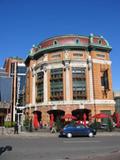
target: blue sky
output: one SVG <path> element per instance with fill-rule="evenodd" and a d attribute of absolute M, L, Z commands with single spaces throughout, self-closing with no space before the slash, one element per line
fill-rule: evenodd
<path fill-rule="evenodd" d="M 41 41 L 52 36 L 67 34 L 73 34 L 88 35 L 93 32 L 96 35 L 101 35 L 106 38 L 109 42 L 113 49 L 110 55 L 112 61 L 113 89 L 116 90 L 120 90 L 120 71 L 119 73 L 120 65 L 120 0 L 0 0 L 0 66 L 2 66 L 6 57 L 17 56 L 24 58 L 26 57 L 33 44 L 37 44 Z"/>

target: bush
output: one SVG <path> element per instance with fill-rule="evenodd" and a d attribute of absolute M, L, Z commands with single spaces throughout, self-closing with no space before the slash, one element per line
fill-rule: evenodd
<path fill-rule="evenodd" d="M 4 125 L 6 128 L 14 127 L 15 126 L 15 122 L 7 121 L 6 122 L 5 120 Z"/>

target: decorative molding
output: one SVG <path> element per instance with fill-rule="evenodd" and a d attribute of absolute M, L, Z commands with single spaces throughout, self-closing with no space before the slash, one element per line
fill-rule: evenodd
<path fill-rule="evenodd" d="M 102 60 L 96 59 L 92 59 L 93 64 L 94 63 L 105 64 L 111 65 L 112 62 L 108 60 Z"/>
<path fill-rule="evenodd" d="M 115 101 L 113 100 L 95 100 L 95 104 L 101 105 L 105 105 L 105 104 L 109 105 L 113 104 L 111 105 L 115 105 Z"/>
<path fill-rule="evenodd" d="M 48 64 L 48 69 L 53 69 L 60 68 L 64 68 L 64 65 L 62 64 L 62 60 L 61 63 L 55 64 L 56 63 L 50 64 Z"/>
<path fill-rule="evenodd" d="M 67 67 L 66 68 L 69 66 L 72 67 L 85 67 L 86 69 L 87 65 L 86 60 L 82 61 L 84 60 L 80 60 L 76 59 L 77 60 L 73 59 L 75 60 L 68 60 L 60 61 L 62 60 L 58 61 L 52 61 L 48 63 L 50 64 L 47 63 L 46 65 L 45 63 L 45 68 L 48 69 L 63 68 Z M 37 73 L 43 70 L 41 70 L 41 66 L 44 66 L 44 64 L 42 63 L 41 64 L 37 64 L 37 67 L 36 65 L 35 69 Z"/>
<path fill-rule="evenodd" d="M 70 58 L 70 53 L 72 53 L 68 51 L 70 50 L 65 50 L 64 52 L 64 56 L 65 60 L 71 59 Z"/>
<path fill-rule="evenodd" d="M 52 108 L 52 110 L 57 110 L 57 105 L 53 105 Z"/>
<path fill-rule="evenodd" d="M 71 61 L 70 66 L 73 67 L 85 67 L 86 69 L 87 65 L 86 60 L 85 62 L 81 61 Z"/>
<path fill-rule="evenodd" d="M 85 108 L 84 104 L 79 104 L 79 109 L 84 109 Z"/>
<path fill-rule="evenodd" d="M 28 108 L 32 108 L 30 107 L 35 106 L 31 103 L 25 105 L 25 109 Z"/>
<path fill-rule="evenodd" d="M 113 100 L 107 100 L 101 99 L 103 100 L 94 100 L 96 101 L 92 100 L 94 101 L 86 100 L 79 100 L 81 101 L 77 100 L 76 101 L 74 100 L 59 101 L 54 101 L 50 102 L 50 101 L 46 103 L 39 103 L 35 105 L 37 106 L 44 106 L 49 105 L 47 106 L 51 105 L 55 105 L 53 106 L 60 105 L 69 105 L 67 104 L 72 105 L 77 105 L 75 104 L 81 105 L 79 104 L 86 105 L 115 105 L 115 101 Z"/>

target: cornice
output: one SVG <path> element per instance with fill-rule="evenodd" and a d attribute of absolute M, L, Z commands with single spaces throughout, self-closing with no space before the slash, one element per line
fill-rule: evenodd
<path fill-rule="evenodd" d="M 105 64 L 111 65 L 112 62 L 109 60 L 104 60 L 96 59 L 92 59 L 93 64 L 94 63 Z"/>
<path fill-rule="evenodd" d="M 51 101 L 44 103 L 36 103 L 35 107 L 36 106 L 40 106 L 55 105 L 72 105 L 76 104 L 81 105 L 79 104 L 84 105 L 115 105 L 115 101 L 113 100 L 103 100 L 105 99 L 97 100 L 96 98 L 95 102 L 93 99 L 92 101 L 88 100 L 78 100 L 74 101 L 76 100 L 64 101 L 53 101 L 49 102 Z"/>

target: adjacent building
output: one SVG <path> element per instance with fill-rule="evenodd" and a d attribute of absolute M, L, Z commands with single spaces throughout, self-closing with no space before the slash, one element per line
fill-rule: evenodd
<path fill-rule="evenodd" d="M 8 120 L 6 121 L 11 121 L 11 117 L 12 101 L 12 78 L 8 77 L 7 73 L 6 73 L 4 68 L 0 68 L 0 126 L 4 125 L 5 118 L 6 119 Z"/>
<path fill-rule="evenodd" d="M 20 58 L 16 57 L 14 58 L 7 58 L 5 61 L 4 67 L 8 75 L 8 76 L 12 78 L 12 120 L 15 121 L 19 120 L 19 119 L 21 116 L 19 118 L 17 117 L 18 113 L 21 113 L 22 115 L 22 111 L 20 110 L 24 109 L 25 103 L 25 90 L 26 74 L 26 67 L 24 63 L 24 60 Z M 15 120 L 15 116 L 16 114 L 16 118 Z"/>
<path fill-rule="evenodd" d="M 114 94 L 114 99 L 116 103 L 115 104 L 115 111 L 116 113 L 120 113 L 120 91 L 115 91 Z"/>
<path fill-rule="evenodd" d="M 50 115 L 53 114 L 55 120 L 65 114 L 70 113 L 76 116 L 78 120 L 83 120 L 83 114 L 86 113 L 88 121 L 92 117 L 90 116 L 100 112 L 104 112 L 109 114 L 113 114 L 115 110 L 115 103 L 113 99 L 112 81 L 111 64 L 110 56 L 111 47 L 106 39 L 101 36 L 94 36 L 92 33 L 90 36 L 70 35 L 57 36 L 43 41 L 39 44 L 37 46 L 33 46 L 25 62 L 27 67 L 26 84 L 26 103 L 25 112 L 27 115 L 32 116 L 32 113 L 37 113 L 40 120 L 44 123 L 49 123 Z"/>

